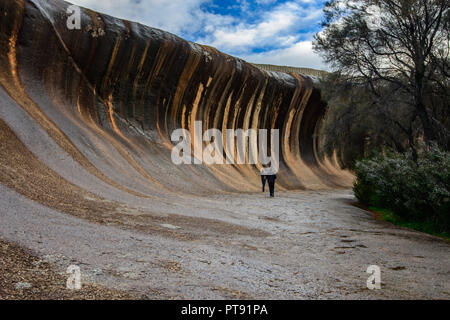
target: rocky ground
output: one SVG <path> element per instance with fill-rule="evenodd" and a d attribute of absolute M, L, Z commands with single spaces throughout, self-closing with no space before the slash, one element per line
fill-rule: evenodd
<path fill-rule="evenodd" d="M 131 299 L 136 298 L 132 294 L 106 288 L 100 285 L 88 284 L 84 284 L 80 290 L 68 290 L 66 286 L 67 275 L 57 272 L 53 266 L 39 258 L 33 255 L 30 251 L 13 244 L 4 241 L 0 241 L 0 299 L 15 300 L 32 300 L 45 299 L 50 300 L 67 299 L 81 299 L 85 300 L 98 299 Z"/>
<path fill-rule="evenodd" d="M 203 199 L 203 203 L 226 209 L 223 219 L 191 220 L 178 216 L 154 221 L 143 213 L 123 212 L 121 220 L 113 220 L 102 224 L 59 213 L 30 200 L 0 185 L 0 202 L 8 205 L 0 208 L 1 222 L 0 227 L 1 251 L 0 298 L 5 299 L 139 298 L 152 299 L 177 299 L 186 298 L 209 299 L 235 298 L 304 299 L 413 299 L 450 299 L 450 242 L 418 232 L 397 227 L 375 219 L 371 214 L 352 205 L 354 200 L 350 191 L 327 191 L 279 192 L 273 200 L 266 194 L 251 193 L 212 195 Z M 77 264 L 82 270 L 83 290 L 78 292 L 65 289 L 66 277 L 65 270 L 71 264 Z M 366 272 L 368 265 L 378 265 L 381 270 L 381 290 L 367 290 L 366 281 L 369 276 Z M 168 232 L 155 231 L 155 224 Z M 215 220 L 218 226 L 211 227 Z"/>

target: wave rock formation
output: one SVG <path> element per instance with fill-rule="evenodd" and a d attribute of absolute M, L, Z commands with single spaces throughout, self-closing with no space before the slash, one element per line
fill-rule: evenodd
<path fill-rule="evenodd" d="M 113 212 L 120 214 L 119 202 L 172 213 L 193 204 L 193 197 L 224 192 L 253 192 L 261 190 L 258 165 L 174 165 L 171 160 L 171 132 L 178 128 L 192 129 L 194 121 L 202 121 L 204 129 L 280 129 L 280 168 L 276 190 L 319 189 L 350 186 L 352 175 L 339 169 L 334 160 L 321 159 L 318 155 L 316 135 L 325 106 L 312 78 L 294 73 L 289 74 L 262 70 L 242 60 L 220 52 L 214 48 L 189 42 L 166 32 L 81 8 L 81 30 L 67 29 L 67 9 L 71 4 L 58 0 L 1 0 L 0 5 L 0 184 L 24 196 L 59 211 L 89 218 L 93 210 L 104 220 Z"/>

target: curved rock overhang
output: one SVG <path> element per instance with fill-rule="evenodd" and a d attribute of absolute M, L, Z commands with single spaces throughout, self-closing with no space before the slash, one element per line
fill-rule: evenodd
<path fill-rule="evenodd" d="M 201 121 L 204 129 L 216 128 L 224 132 L 229 129 L 279 129 L 280 165 L 277 183 L 279 189 L 318 189 L 351 186 L 352 175 L 339 169 L 335 161 L 320 158 L 318 154 L 317 131 L 326 108 L 319 91 L 309 76 L 261 70 L 245 61 L 220 52 L 214 48 L 186 41 L 170 33 L 81 8 L 81 30 L 67 29 L 67 9 L 70 4 L 59 0 L 7 0 L 0 3 L 0 122 L 2 145 L 0 182 L 33 199 L 43 198 L 39 190 L 49 183 L 59 187 L 50 191 L 65 197 L 61 190 L 70 190 L 70 194 L 95 192 L 100 189 L 129 194 L 138 197 L 157 199 L 167 194 L 199 194 L 229 191 L 259 191 L 259 164 L 225 165 L 174 165 L 171 160 L 171 134 L 175 129 L 184 128 L 192 132 L 195 121 Z M 84 199 L 95 196 L 85 194 Z"/>

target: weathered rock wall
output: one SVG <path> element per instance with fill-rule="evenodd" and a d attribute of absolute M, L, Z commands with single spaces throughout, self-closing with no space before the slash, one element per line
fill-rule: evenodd
<path fill-rule="evenodd" d="M 194 121 L 202 121 L 204 129 L 280 129 L 280 164 L 278 189 L 311 189 L 350 186 L 351 175 L 339 169 L 328 160 L 319 159 L 315 135 L 323 115 L 325 105 L 309 77 L 296 74 L 263 71 L 240 59 L 224 54 L 213 48 L 189 42 L 167 32 L 101 14 L 81 8 L 81 30 L 69 30 L 66 25 L 68 3 L 58 0 L 0 0 L 0 117 L 5 138 L 14 134 L 23 147 L 5 149 L 1 159 L 2 173 L 0 182 L 30 197 L 38 196 L 39 173 L 48 169 L 53 172 L 47 183 L 71 189 L 73 194 L 85 190 L 100 193 L 108 188 L 138 197 L 162 197 L 166 194 L 211 193 L 226 191 L 259 191 L 259 173 L 257 165 L 175 166 L 170 159 L 171 146 L 170 135 L 174 129 L 185 128 L 192 131 Z M 23 162 L 32 157 L 36 172 L 20 175 L 18 158 Z M 29 180 L 19 188 L 17 183 L 20 179 Z"/>

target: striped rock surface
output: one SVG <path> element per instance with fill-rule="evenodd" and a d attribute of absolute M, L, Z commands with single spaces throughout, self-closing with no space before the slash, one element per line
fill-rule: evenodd
<path fill-rule="evenodd" d="M 179 127 L 193 130 L 194 121 L 202 121 L 204 129 L 280 129 L 280 169 L 277 182 L 278 190 L 307 189 L 321 189 L 350 186 L 352 175 L 339 169 L 335 160 L 318 158 L 316 133 L 323 115 L 325 105 L 311 78 L 294 73 L 264 71 L 242 60 L 222 53 L 214 48 L 189 42 L 166 32 L 81 8 L 81 30 L 67 29 L 67 9 L 70 4 L 59 0 L 1 0 L 0 5 L 0 127 L 1 142 L 0 163 L 0 183 L 26 197 L 63 212 L 89 218 L 91 209 L 105 214 L 125 203 L 141 206 L 175 203 L 182 207 L 192 205 L 190 196 L 226 192 L 254 192 L 260 189 L 259 165 L 174 165 L 171 160 L 171 132 Z"/>

